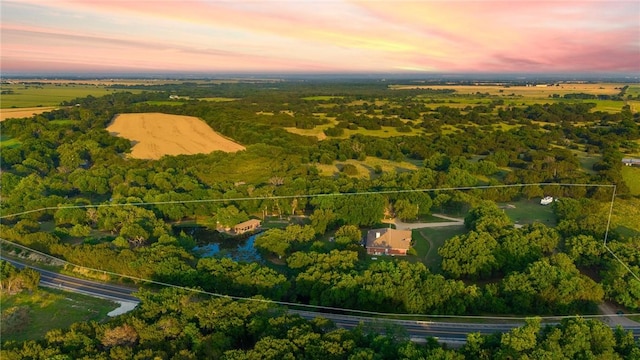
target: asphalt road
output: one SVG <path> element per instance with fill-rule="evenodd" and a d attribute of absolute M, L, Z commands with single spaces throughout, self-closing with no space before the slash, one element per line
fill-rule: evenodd
<path fill-rule="evenodd" d="M 60 274 L 32 266 L 10 259 L 0 256 L 1 259 L 11 263 L 18 268 L 22 268 L 26 266 L 33 268 L 41 273 L 40 282 L 41 286 L 60 289 L 115 301 L 130 302 L 139 302 L 139 299 L 131 294 L 139 289 L 115 285 L 89 280 L 81 279 L 70 276 Z"/>
<path fill-rule="evenodd" d="M 423 341 L 427 337 L 433 337 L 442 342 L 446 342 L 453 345 L 464 343 L 468 334 L 478 332 L 484 334 L 503 333 L 523 324 L 478 323 L 438 322 L 386 319 L 295 310 L 289 310 L 289 312 L 297 314 L 307 319 L 312 319 L 318 317 L 323 317 L 333 321 L 340 328 L 351 329 L 363 322 L 368 329 L 375 329 L 383 333 L 387 330 L 388 325 L 397 326 L 405 329 L 408 336 L 415 341 Z M 81 279 L 56 273 L 24 264 L 20 262 L 2 257 L 0 258 L 10 262 L 20 268 L 28 266 L 38 270 L 41 274 L 40 285 L 46 286 L 122 302 L 136 302 L 140 301 L 131 294 L 138 289 Z M 640 325 L 622 326 L 627 330 L 631 330 L 636 339 L 640 338 Z"/>

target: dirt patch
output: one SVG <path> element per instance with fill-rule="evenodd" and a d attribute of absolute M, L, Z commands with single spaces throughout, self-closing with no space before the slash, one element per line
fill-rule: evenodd
<path fill-rule="evenodd" d="M 30 117 L 49 111 L 56 109 L 58 107 L 34 107 L 30 108 L 12 108 L 0 109 L 0 122 L 10 118 L 21 118 Z"/>
<path fill-rule="evenodd" d="M 130 140 L 134 143 L 130 157 L 141 159 L 158 159 L 165 155 L 186 155 L 202 153 L 209 153 L 215 151 L 234 152 L 246 149 L 245 147 L 226 138 L 217 133 L 203 121 L 195 117 L 174 115 L 159 113 L 137 113 L 133 114 L 117 114 L 106 129 L 113 135 L 123 137 Z"/>

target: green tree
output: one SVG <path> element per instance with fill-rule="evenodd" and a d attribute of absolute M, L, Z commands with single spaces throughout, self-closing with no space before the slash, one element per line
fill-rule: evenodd
<path fill-rule="evenodd" d="M 411 203 L 409 200 L 401 199 L 394 203 L 394 208 L 396 216 L 397 217 L 402 220 L 413 220 L 417 218 L 419 210 L 419 206 Z"/>
<path fill-rule="evenodd" d="M 484 278 L 490 276 L 493 270 L 497 268 L 498 264 L 497 260 L 494 254 L 498 246 L 498 241 L 486 232 L 482 232 L 470 231 L 469 233 L 451 238 L 444 243 L 438 250 L 438 252 L 442 258 L 442 269 L 447 273 L 454 277 Z"/>

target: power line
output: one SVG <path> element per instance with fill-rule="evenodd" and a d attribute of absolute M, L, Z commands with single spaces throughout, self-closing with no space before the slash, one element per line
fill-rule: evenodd
<path fill-rule="evenodd" d="M 177 285 L 108 271 L 82 266 L 57 258 L 53 256 L 8 240 L 0 238 L 0 241 L 5 242 L 28 251 L 31 251 L 60 263 L 82 269 L 138 281 L 161 286 L 222 298 L 226 298 L 236 300 L 266 303 L 271 303 L 283 306 L 287 306 L 307 308 L 318 310 L 324 310 L 357 313 L 365 315 L 389 317 L 421 317 L 444 318 L 471 319 L 500 320 L 510 320 L 523 321 L 531 317 L 482 316 L 466 315 L 438 315 L 420 314 L 390 313 L 335 307 L 278 301 L 269 299 L 264 299 L 236 296 L 216 293 L 194 288 Z M 535 316 L 545 320 L 558 320 L 578 317 L 575 315 L 569 315 L 565 316 L 553 316 L 545 317 Z M 603 318 L 608 317 L 611 315 L 582 315 L 579 317 Z M 627 314 L 630 316 L 640 315 L 640 313 L 636 314 Z"/>
<path fill-rule="evenodd" d="M 613 188 L 606 230 L 603 244 L 608 251 L 619 262 L 640 282 L 640 277 L 607 246 L 607 242 L 616 193 L 616 184 L 576 184 L 554 183 L 530 183 L 528 184 L 509 184 L 420 189 L 407 189 L 391 190 L 369 191 L 346 193 L 314 194 L 304 194 L 258 197 L 246 197 L 226 199 L 213 199 L 179 200 L 152 202 L 118 203 L 59 206 L 42 208 L 1 216 L 1 219 L 50 210 L 81 208 L 119 207 L 134 206 L 161 205 L 195 203 L 204 203 L 261 200 L 268 200 L 346 196 L 382 194 L 390 194 L 466 190 L 497 188 L 505 188 L 539 186 L 601 187 Z M 265 302 L 288 306 L 294 306 L 336 311 L 345 311 L 378 316 L 426 316 L 421 314 L 405 314 L 387 313 L 313 305 L 293 303 L 233 296 L 208 292 L 203 290 L 195 289 L 116 273 L 103 270 L 90 268 L 70 263 L 66 261 L 4 239 L 1 240 L 75 267 L 154 284 L 196 292 L 218 297 L 225 297 L 236 300 L 241 300 Z M 510 317 L 480 317 L 474 316 L 471 318 L 479 318 L 500 320 L 509 319 L 519 319 Z M 437 315 L 427 315 L 433 317 L 443 317 L 466 318 L 463 316 Z M 547 317 L 552 320 L 558 317 Z M 561 318 L 570 318 L 570 316 Z"/>
<path fill-rule="evenodd" d="M 85 208 L 119 207 L 132 206 L 166 205 L 175 204 L 204 203 L 231 202 L 237 202 L 255 200 L 273 200 L 303 198 L 310 198 L 348 196 L 383 194 L 393 194 L 423 192 L 431 192 L 480 189 L 499 188 L 527 187 L 532 186 L 552 186 L 595 187 L 615 187 L 615 185 L 605 184 L 574 184 L 552 183 L 531 183 L 529 184 L 511 184 L 470 186 L 458 187 L 415 189 L 408 189 L 386 190 L 339 193 L 282 195 L 268 196 L 245 197 L 222 199 L 205 199 L 183 200 L 177 200 L 149 202 L 113 203 L 101 204 L 67 205 L 41 208 L 0 216 L 1 219 L 19 216 L 27 214 L 51 210 Z"/>

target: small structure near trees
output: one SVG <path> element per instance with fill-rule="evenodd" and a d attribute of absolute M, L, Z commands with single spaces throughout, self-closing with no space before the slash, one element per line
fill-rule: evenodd
<path fill-rule="evenodd" d="M 242 234 L 250 231 L 254 231 L 258 229 L 261 225 L 261 221 L 256 219 L 250 219 L 250 220 L 242 222 L 238 224 L 233 227 L 233 231 L 237 234 Z"/>

